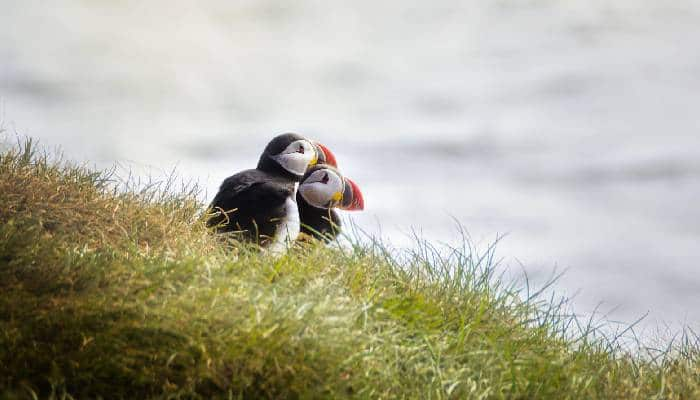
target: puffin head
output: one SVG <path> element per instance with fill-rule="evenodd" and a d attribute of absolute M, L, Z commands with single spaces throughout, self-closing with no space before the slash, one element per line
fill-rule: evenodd
<path fill-rule="evenodd" d="M 306 202 L 315 207 L 327 209 L 330 208 L 338 208 L 350 211 L 358 211 L 364 209 L 364 202 L 362 194 L 357 184 L 348 178 L 343 177 L 337 169 L 327 165 L 318 165 L 309 169 L 304 176 L 299 186 L 299 193 Z"/>
<path fill-rule="evenodd" d="M 301 179 L 309 167 L 322 163 L 336 166 L 337 162 L 332 152 L 326 147 L 297 134 L 291 133 L 286 133 L 277 136 L 270 141 L 261 155 L 258 165 L 258 169 L 270 172 L 275 172 L 281 169 L 288 174 L 292 175 L 297 181 Z"/>

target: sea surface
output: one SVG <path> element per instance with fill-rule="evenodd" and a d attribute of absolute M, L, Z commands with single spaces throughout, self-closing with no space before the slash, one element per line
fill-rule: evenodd
<path fill-rule="evenodd" d="M 350 215 L 358 227 L 399 247 L 411 247 L 413 231 L 431 241 L 457 244 L 461 238 L 456 223 L 462 224 L 476 245 L 484 249 L 502 235 L 497 251 L 502 267 L 516 275 L 525 272 L 534 283 L 543 282 L 555 271 L 565 272 L 553 287 L 558 294 L 571 298 L 574 311 L 584 316 L 596 312 L 608 319 L 630 323 L 645 315 L 638 330 L 700 325 L 700 1 L 591 0 L 587 1 L 294 1 L 78 1 L 0 0 L 0 107 L 6 140 L 14 141 L 17 134 L 38 138 L 45 146 L 60 147 L 67 157 L 103 168 L 116 164 L 141 176 L 165 176 L 174 169 L 185 179 L 200 182 L 203 202 L 211 198 L 224 177 L 255 164 L 264 145 L 273 135 L 293 130 L 320 140 L 334 151 L 344 172 L 359 183 L 365 195 L 367 211 Z"/>

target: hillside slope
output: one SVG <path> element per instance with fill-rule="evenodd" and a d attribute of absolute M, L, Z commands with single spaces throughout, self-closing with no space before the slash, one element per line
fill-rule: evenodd
<path fill-rule="evenodd" d="M 397 262 L 393 253 L 375 242 L 339 249 L 306 244 L 277 259 L 242 245 L 223 244 L 206 230 L 201 218 L 202 207 L 192 192 L 175 193 L 166 185 L 160 189 L 116 189 L 109 175 L 37 155 L 29 143 L 0 154 L 0 398 L 66 397 L 83 398 L 201 398 L 220 397 L 265 398 L 548 398 L 557 399 L 700 398 L 700 367 L 697 341 L 687 341 L 663 351 L 656 360 L 618 350 L 613 342 L 596 339 L 582 326 L 580 335 L 570 334 L 575 321 L 561 315 L 556 307 L 533 299 L 526 301 L 493 278 L 492 252 L 479 255 L 468 248 L 439 252 L 426 245 Z"/>

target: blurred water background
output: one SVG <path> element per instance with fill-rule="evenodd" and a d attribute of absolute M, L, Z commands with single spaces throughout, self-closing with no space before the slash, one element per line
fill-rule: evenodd
<path fill-rule="evenodd" d="M 554 288 L 573 299 L 574 310 L 584 315 L 598 309 L 612 319 L 631 322 L 649 311 L 640 328 L 652 329 L 662 323 L 700 327 L 700 1 L 659 1 L 405 1 L 174 1 L 0 0 L 0 94 L 6 138 L 17 133 L 39 138 L 44 145 L 61 147 L 68 157 L 106 168 L 117 162 L 139 174 L 166 174 L 173 169 L 203 185 L 210 199 L 225 176 L 254 165 L 266 141 L 279 132 L 296 131 L 318 139 L 334 150 L 345 173 L 361 184 L 368 210 L 353 217 L 358 226 L 399 246 L 409 246 L 412 228 L 432 241 L 458 242 L 454 219 L 464 225 L 477 245 L 484 249 L 500 235 L 506 235 L 497 248 L 503 266 L 541 282 L 556 268 L 567 271 Z"/>

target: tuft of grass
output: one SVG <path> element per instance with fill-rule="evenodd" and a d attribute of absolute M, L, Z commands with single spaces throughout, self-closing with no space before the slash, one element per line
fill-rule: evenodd
<path fill-rule="evenodd" d="M 439 250 L 422 241 L 411 251 L 398 252 L 366 238 L 336 249 L 307 243 L 277 258 L 240 243 L 223 243 L 206 229 L 195 189 L 174 190 L 171 185 L 121 186 L 109 172 L 98 172 L 37 153 L 30 141 L 0 154 L 0 398 L 407 398 L 460 399 L 541 398 L 564 399 L 700 398 L 700 348 L 697 337 L 689 332 L 663 349 L 629 352 L 619 347 L 617 339 L 597 335 L 595 327 L 564 312 L 564 305 L 502 282 L 497 276 L 492 247 L 481 253 L 468 247 Z"/>

